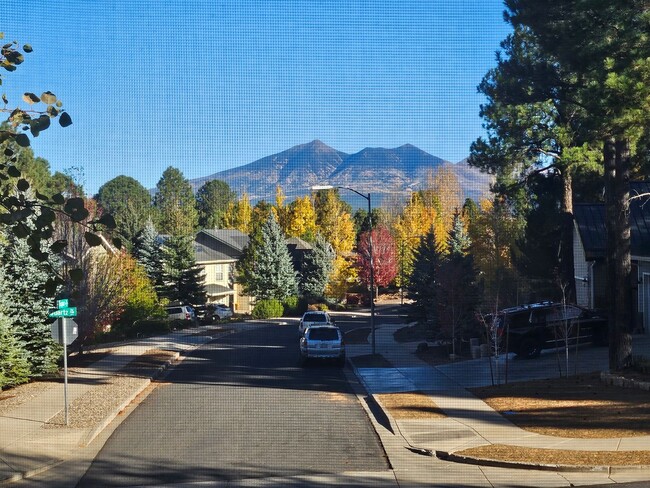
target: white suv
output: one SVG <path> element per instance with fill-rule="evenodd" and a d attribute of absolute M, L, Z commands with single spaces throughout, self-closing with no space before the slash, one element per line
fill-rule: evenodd
<path fill-rule="evenodd" d="M 301 363 L 305 363 L 308 359 L 335 359 L 339 365 L 343 366 L 345 363 L 345 346 L 342 333 L 338 327 L 330 325 L 315 325 L 307 328 L 300 340 L 300 345 Z"/>
<path fill-rule="evenodd" d="M 313 325 L 334 325 L 334 321 L 327 312 L 323 311 L 306 311 L 300 320 L 298 331 L 302 336 L 307 328 Z"/>
<path fill-rule="evenodd" d="M 196 316 L 194 310 L 191 306 L 185 305 L 178 306 L 171 306 L 166 308 L 169 321 L 170 320 L 179 320 L 183 321 L 196 322 Z"/>

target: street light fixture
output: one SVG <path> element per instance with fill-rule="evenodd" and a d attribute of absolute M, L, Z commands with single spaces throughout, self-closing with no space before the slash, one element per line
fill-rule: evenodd
<path fill-rule="evenodd" d="M 371 199 L 370 193 L 364 194 L 354 189 L 340 186 L 324 185 L 311 186 L 311 190 L 316 191 L 320 190 L 341 189 L 349 190 L 367 200 L 368 205 L 369 243 L 370 284 L 370 317 L 371 339 L 371 346 L 373 356 L 376 352 L 375 327 L 374 287 L 374 265 L 373 256 L 372 233 Z"/>

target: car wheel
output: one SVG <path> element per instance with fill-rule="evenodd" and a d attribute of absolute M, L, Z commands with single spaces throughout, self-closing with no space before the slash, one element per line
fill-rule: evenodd
<path fill-rule="evenodd" d="M 521 342 L 518 349 L 517 357 L 525 359 L 531 359 L 539 356 L 541 352 L 541 346 L 538 340 L 534 338 L 530 337 L 525 337 Z"/>

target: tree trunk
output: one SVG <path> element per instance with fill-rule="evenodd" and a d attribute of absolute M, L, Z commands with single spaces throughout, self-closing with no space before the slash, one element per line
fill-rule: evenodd
<path fill-rule="evenodd" d="M 563 190 L 561 206 L 561 236 L 559 253 L 560 277 L 562 285 L 566 284 L 565 297 L 567 303 L 575 303 L 576 293 L 574 269 L 573 242 L 573 226 L 574 218 L 573 213 L 572 190 L 572 175 L 566 170 L 562 172 Z"/>
<path fill-rule="evenodd" d="M 609 310 L 609 367 L 611 371 L 618 371 L 629 365 L 632 351 L 629 330 L 631 315 L 631 268 L 630 245 L 629 204 L 629 180 L 630 152 L 628 139 L 611 139 L 606 140 L 603 150 L 604 160 L 605 195 L 606 211 L 605 219 L 607 239 L 606 246 L 607 286 L 610 299 Z"/>

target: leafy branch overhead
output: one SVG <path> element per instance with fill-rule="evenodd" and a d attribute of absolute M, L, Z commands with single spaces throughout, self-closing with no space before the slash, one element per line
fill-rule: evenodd
<path fill-rule="evenodd" d="M 0 194 L 0 225 L 5 226 L 17 237 L 26 241 L 31 256 L 39 262 L 48 262 L 50 256 L 64 252 L 68 241 L 53 238 L 57 213 L 86 228 L 84 239 L 89 246 L 99 246 L 103 242 L 98 232 L 115 229 L 115 219 L 107 213 L 98 218 L 88 221 L 90 215 L 84 204 L 84 199 L 79 197 L 66 198 L 61 192 L 48 197 L 33 188 L 29 181 L 16 166 L 21 148 L 29 147 L 31 143 L 30 137 L 38 137 L 41 132 L 50 128 L 52 119 L 57 119 L 60 126 L 65 128 L 72 124 L 72 120 L 55 94 L 47 90 L 40 95 L 25 91 L 22 100 L 28 108 L 10 107 L 6 94 L 2 94 L 1 112 L 9 114 L 5 122 L 0 125 L 0 144 L 4 147 L 0 164 L 0 181 L 5 183 Z M 0 67 L 9 72 L 15 71 L 24 61 L 24 55 L 32 52 L 32 47 L 27 44 L 20 47 L 15 40 L 0 47 Z M 63 278 L 56 274 L 47 284 L 47 293 L 54 294 L 58 285 L 63 283 Z M 72 281 L 79 281 L 82 277 L 76 268 L 68 273 Z M 120 239 L 112 239 L 115 247 L 121 247 Z M 0 86 L 5 79 L 0 72 Z M 5 37 L 0 32 L 0 40 Z"/>

